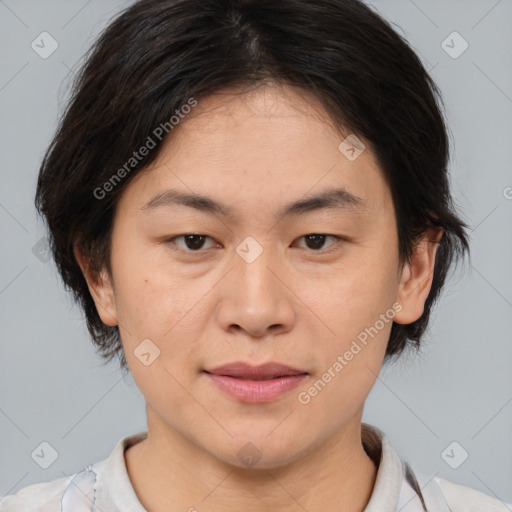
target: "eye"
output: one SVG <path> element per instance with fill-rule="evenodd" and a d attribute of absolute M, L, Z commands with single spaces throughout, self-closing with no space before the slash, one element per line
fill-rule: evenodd
<path fill-rule="evenodd" d="M 171 242 L 186 250 L 188 252 L 198 252 L 198 250 L 202 249 L 204 245 L 205 239 L 214 240 L 206 235 L 198 234 L 187 234 L 183 235 L 179 235 L 171 238 L 166 241 Z M 174 242 L 179 239 L 184 239 L 185 247 L 179 245 Z"/>
<path fill-rule="evenodd" d="M 210 237 L 202 234 L 185 234 L 181 235 L 175 236 L 166 240 L 166 242 L 171 242 L 187 252 L 200 252 L 201 249 L 205 249 L 205 239 L 214 240 Z M 306 244 L 306 248 L 318 252 L 323 249 L 327 238 L 333 239 L 335 241 L 328 247 L 331 247 L 341 240 L 339 236 L 325 234 L 311 233 L 298 238 L 297 240 L 305 239 Z M 184 241 L 184 246 L 175 242 L 181 239 Z M 214 245 L 211 247 L 206 247 L 206 249 L 214 247 Z"/>
<path fill-rule="evenodd" d="M 341 240 L 341 238 L 337 236 L 333 235 L 312 233 L 313 234 L 308 234 L 301 237 L 298 239 L 305 239 L 307 248 L 312 250 L 317 251 L 321 250 L 325 242 L 326 238 L 331 238 L 336 241 L 328 247 L 331 247 Z"/>

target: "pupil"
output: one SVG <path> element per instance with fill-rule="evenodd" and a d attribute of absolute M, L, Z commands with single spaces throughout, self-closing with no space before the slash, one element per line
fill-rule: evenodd
<path fill-rule="evenodd" d="M 186 238 L 187 247 L 191 249 L 195 249 L 199 248 L 203 245 L 204 241 L 204 237 L 201 235 L 188 235 Z M 192 247 L 189 246 L 190 241 L 192 243 Z"/>
<path fill-rule="evenodd" d="M 306 245 L 310 248 L 315 249 L 319 249 L 323 244 L 325 240 L 325 235 L 317 234 L 313 234 L 309 235 L 306 235 Z M 201 248 L 204 243 L 204 236 L 200 235 L 188 235 L 185 237 L 187 246 L 190 249 L 196 249 Z"/>
<path fill-rule="evenodd" d="M 311 234 L 313 235 L 307 235 L 306 238 L 306 243 L 310 249 L 311 248 L 317 249 L 321 247 L 319 247 L 315 246 L 318 245 L 322 246 L 324 241 L 325 235 L 315 234 Z M 308 241 L 310 241 L 313 240 L 313 247 L 310 247 Z"/>

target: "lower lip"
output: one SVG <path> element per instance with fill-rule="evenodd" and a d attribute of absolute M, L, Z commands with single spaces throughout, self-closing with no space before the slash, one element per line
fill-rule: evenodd
<path fill-rule="evenodd" d="M 288 391 L 296 387 L 303 381 L 307 374 L 303 374 L 290 376 L 285 376 L 273 379 L 265 380 L 248 380 L 227 376 L 210 374 L 205 372 L 219 388 L 235 398 L 245 402 L 259 403 L 271 401 L 276 399 Z"/>

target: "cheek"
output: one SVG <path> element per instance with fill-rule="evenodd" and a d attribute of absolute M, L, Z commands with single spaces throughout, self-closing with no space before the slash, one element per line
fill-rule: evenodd
<path fill-rule="evenodd" d="M 334 364 L 340 354 L 332 354 L 328 364 L 324 368 L 324 372 L 317 375 L 312 380 L 311 385 L 303 391 L 299 397 L 299 406 L 307 418 L 307 424 L 310 431 L 320 431 L 335 433 L 345 423 L 362 411 L 365 401 L 375 382 L 381 366 L 383 357 L 383 350 L 377 345 L 369 345 L 365 347 L 349 361 L 343 364 L 338 361 L 338 367 Z"/>
<path fill-rule="evenodd" d="M 205 323 L 210 317 L 205 309 L 208 303 L 200 300 L 213 285 L 199 281 L 192 286 L 175 272 L 165 271 L 160 262 L 155 262 L 140 252 L 134 252 L 117 255 L 115 280 L 116 284 L 116 304 L 123 347 L 129 364 L 133 368 L 134 380 L 140 380 L 142 388 L 147 387 L 147 391 L 167 396 L 171 393 L 181 397 L 179 385 L 172 379 L 171 375 L 181 382 L 191 378 L 191 365 L 199 364 L 200 348 L 197 342 L 207 327 Z M 148 352 L 150 360 L 157 358 L 147 368 L 137 356 Z"/>
<path fill-rule="evenodd" d="M 129 227 L 119 226 L 117 236 L 114 240 L 112 255 L 112 264 L 115 271 L 114 280 L 116 284 L 115 295 L 118 316 L 126 331 L 134 335 L 146 337 L 156 336 L 160 337 L 176 323 L 188 303 L 187 298 L 187 288 L 180 283 L 177 275 L 164 265 L 162 261 L 155 258 L 161 251 L 149 246 L 147 242 L 136 237 Z M 161 331 L 156 330 L 161 325 Z"/>
<path fill-rule="evenodd" d="M 398 288 L 398 282 L 396 275 L 394 254 L 389 253 L 378 256 L 378 251 L 370 251 L 363 255 L 359 255 L 342 267 L 334 268 L 328 279 L 309 290 L 307 304 L 320 320 L 314 320 L 319 327 L 317 335 L 322 341 L 323 351 L 321 372 L 331 370 L 336 376 L 328 386 L 333 390 L 338 389 L 343 396 L 331 398 L 357 401 L 370 390 L 381 368 L 394 318 L 397 311 L 393 308 Z M 358 389 L 363 394 L 357 397 Z M 336 369 L 332 366 L 337 362 Z M 338 356 L 342 358 L 340 363 Z"/>
<path fill-rule="evenodd" d="M 190 395 L 186 390 L 190 387 L 188 383 L 184 381 L 183 375 L 179 374 L 177 370 L 169 365 L 162 355 L 158 358 L 149 366 L 144 366 L 133 354 L 127 355 L 127 361 L 134 381 L 144 397 L 145 401 L 154 411 L 158 411 L 158 415 L 165 418 L 167 423 L 172 424 L 175 415 L 175 411 L 180 410 L 182 414 L 194 412 L 194 402 L 190 400 Z"/>
<path fill-rule="evenodd" d="M 342 265 L 334 265 L 326 279 L 313 283 L 309 281 L 303 282 L 303 290 L 298 286 L 297 295 L 307 298 L 306 302 L 309 307 L 321 320 L 320 325 L 324 325 L 326 335 L 341 340 L 346 340 L 355 336 L 366 327 L 374 324 L 394 303 L 398 289 L 398 281 L 393 259 L 376 258 L 360 255 L 351 262 L 345 260 Z"/>

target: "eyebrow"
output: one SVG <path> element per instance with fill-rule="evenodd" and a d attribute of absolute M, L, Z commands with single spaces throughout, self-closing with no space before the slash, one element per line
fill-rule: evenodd
<path fill-rule="evenodd" d="M 274 214 L 277 217 L 283 217 L 287 215 L 299 215 L 316 210 L 332 208 L 350 210 L 356 212 L 360 212 L 366 209 L 366 203 L 360 198 L 342 188 L 330 188 L 316 195 L 312 196 L 292 202 L 286 205 Z M 140 210 L 153 210 L 160 207 L 170 207 L 178 205 L 190 207 L 203 212 L 211 214 L 218 214 L 227 218 L 233 218 L 235 213 L 232 208 L 209 197 L 200 195 L 182 192 L 172 189 L 155 194 Z"/>

